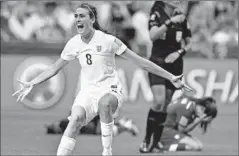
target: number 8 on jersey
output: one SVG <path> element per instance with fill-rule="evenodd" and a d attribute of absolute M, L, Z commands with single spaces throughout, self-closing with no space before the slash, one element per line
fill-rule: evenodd
<path fill-rule="evenodd" d="M 92 56 L 90 54 L 86 54 L 86 61 L 88 65 L 92 65 Z"/>

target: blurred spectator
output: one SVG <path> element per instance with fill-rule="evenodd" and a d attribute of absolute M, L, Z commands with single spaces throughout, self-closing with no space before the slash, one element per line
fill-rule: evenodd
<path fill-rule="evenodd" d="M 116 36 L 124 42 L 129 48 L 133 48 L 134 46 L 132 42 L 135 36 L 135 31 L 133 27 L 132 28 L 131 17 L 127 7 L 127 2 L 121 1 L 123 2 L 119 2 L 119 1 L 117 2 L 112 2 L 111 5 L 109 23 L 110 21 L 110 26 L 108 30 L 111 33 Z"/>
<path fill-rule="evenodd" d="M 225 50 L 220 50 L 220 58 L 226 57 L 229 52 L 228 50 L 228 46 L 238 46 L 238 38 L 237 25 L 238 21 L 237 18 L 238 6 L 238 2 L 226 1 L 204 1 L 206 2 L 189 3 L 190 8 L 188 8 L 189 12 L 188 13 L 189 19 L 192 29 L 193 36 L 192 41 L 193 52 L 200 52 L 201 55 L 207 58 L 212 58 L 219 57 L 219 46 Z M 222 51 L 224 51 L 223 53 L 222 55 Z"/>
<path fill-rule="evenodd" d="M 43 21 L 42 22 L 42 27 L 40 27 L 40 29 L 36 34 L 36 36 L 37 40 L 45 42 L 56 42 L 63 41 L 64 39 L 65 32 L 59 23 L 58 24 L 57 17 L 60 15 L 54 16 L 59 12 L 55 12 L 59 9 L 57 9 L 58 5 L 56 2 L 45 2 L 42 9 L 40 13 L 40 15 Z"/>
<path fill-rule="evenodd" d="M 24 41 L 34 39 L 37 31 L 38 30 L 43 26 L 43 22 L 40 16 L 37 14 L 38 8 L 32 3 L 24 1 L 22 1 L 17 4 L 17 5 L 13 7 L 13 9 L 9 18 L 9 28 L 13 34 L 14 34 L 17 39 L 24 40 Z"/>
<path fill-rule="evenodd" d="M 3 41 L 8 42 L 8 41 L 16 39 L 14 35 L 9 28 L 9 22 L 8 24 L 9 19 L 11 16 L 11 8 L 13 4 L 14 6 L 14 3 L 9 3 L 0 1 L 2 2 L 0 2 L 1 6 L 1 41 Z"/>
<path fill-rule="evenodd" d="M 149 34 L 148 25 L 149 13 L 148 13 L 140 8 L 144 8 L 145 2 L 137 1 L 132 1 L 132 3 L 129 3 L 128 6 L 130 12 L 132 17 L 132 26 L 134 27 L 135 31 L 135 36 L 134 40 L 136 44 L 135 48 L 133 50 L 137 52 L 138 54 L 142 56 L 149 57 L 151 51 L 152 45 Z"/>
<path fill-rule="evenodd" d="M 22 41 L 58 42 L 64 42 L 77 33 L 75 28 L 74 19 L 74 11 L 77 5 L 78 5 L 84 1 L 49 1 L 45 2 L 37 1 L 1 1 L 1 40 L 7 42 L 15 40 Z M 238 56 L 233 54 L 238 45 L 238 1 L 190 1 L 188 2 L 182 2 L 184 11 L 188 18 L 192 32 L 192 53 L 190 55 L 208 58 L 224 58 L 230 56 Z M 103 28 L 119 38 L 130 48 L 144 56 L 149 54 L 151 47 L 149 39 L 147 24 L 149 11 L 153 2 L 154 1 L 86 1 L 96 6 L 99 10 L 99 21 Z M 220 48 L 225 50 L 219 50 Z"/>
<path fill-rule="evenodd" d="M 75 29 L 74 24 L 74 19 L 75 21 L 74 16 L 73 9 L 71 7 L 70 1 L 64 1 L 62 2 L 61 2 L 55 10 L 53 14 L 53 15 L 56 19 L 56 20 L 60 27 L 64 30 L 65 36 L 65 38 L 71 38 L 74 33 L 73 34 L 73 29 Z"/>

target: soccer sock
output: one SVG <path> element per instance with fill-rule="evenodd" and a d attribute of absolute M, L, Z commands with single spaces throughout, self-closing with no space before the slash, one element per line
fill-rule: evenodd
<path fill-rule="evenodd" d="M 66 156 L 71 155 L 76 143 L 76 140 L 72 138 L 66 136 L 62 136 L 60 143 L 58 147 L 57 154 L 57 156 Z"/>
<path fill-rule="evenodd" d="M 156 124 L 153 140 L 153 144 L 156 144 L 160 141 L 164 126 L 163 125 L 164 121 L 165 122 L 167 115 L 167 113 L 162 112 L 158 112 L 158 115 L 156 119 Z"/>
<path fill-rule="evenodd" d="M 102 141 L 102 145 L 104 150 L 103 151 L 103 156 L 105 152 L 107 153 L 111 153 L 112 149 L 111 147 L 113 138 L 113 129 L 114 121 L 110 122 L 112 123 L 105 123 L 101 122 L 101 131 Z"/>
<path fill-rule="evenodd" d="M 157 115 L 157 112 L 153 111 L 155 110 L 150 109 L 148 113 L 147 121 L 146 130 L 146 135 L 144 140 L 148 145 L 150 142 L 150 140 L 152 135 L 154 131 L 155 125 L 155 120 L 157 119 L 155 119 Z"/>

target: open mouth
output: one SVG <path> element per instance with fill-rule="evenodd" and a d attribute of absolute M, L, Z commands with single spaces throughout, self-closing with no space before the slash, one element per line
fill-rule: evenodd
<path fill-rule="evenodd" d="M 77 28 L 79 29 L 83 29 L 84 27 L 84 25 L 80 23 L 77 23 Z"/>

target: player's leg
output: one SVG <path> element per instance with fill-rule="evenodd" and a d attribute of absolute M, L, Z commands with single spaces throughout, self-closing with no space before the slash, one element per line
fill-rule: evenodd
<path fill-rule="evenodd" d="M 203 148 L 202 143 L 197 140 L 196 140 L 189 136 L 187 136 L 183 137 L 182 139 L 180 139 L 179 143 L 181 144 L 185 144 L 185 150 L 188 151 L 201 151 Z"/>
<path fill-rule="evenodd" d="M 190 151 L 195 150 L 193 151 L 198 151 L 202 149 L 200 145 L 189 135 L 182 133 L 174 129 L 167 127 L 165 127 L 162 134 L 161 141 L 163 145 L 163 149 L 167 151 L 172 151 L 170 152 L 179 151 Z"/>
<path fill-rule="evenodd" d="M 165 88 L 166 93 L 165 97 L 165 101 L 161 108 L 159 114 L 160 112 L 160 119 L 158 121 L 156 126 L 155 127 L 155 131 L 153 139 L 153 145 L 151 148 L 152 151 L 152 148 L 159 148 L 158 145 L 158 144 L 160 141 L 164 127 L 163 124 L 165 122 L 167 115 L 167 110 L 168 104 L 169 104 L 174 93 L 174 90 L 173 85 L 171 88 L 170 85 L 169 86 L 167 81 L 166 84 L 166 90 Z M 154 145 L 157 147 L 153 147 Z"/>
<path fill-rule="evenodd" d="M 201 149 L 203 149 L 203 144 L 200 140 L 195 137 L 191 136 L 192 139 L 196 142 L 197 142 L 197 143 L 199 147 L 199 149 L 203 150 Z"/>
<path fill-rule="evenodd" d="M 167 108 L 172 99 L 174 93 L 176 89 L 172 83 L 167 80 L 165 80 L 165 90 L 166 94 L 165 97 L 165 101 L 162 109 L 160 110 L 162 114 L 160 120 L 161 122 L 157 124 L 156 129 L 156 133 L 154 133 L 154 137 L 153 144 L 155 144 L 157 148 L 158 143 L 160 140 L 163 130 L 164 127 L 163 124 L 165 122 L 167 115 Z M 183 63 L 182 59 L 177 59 L 173 64 L 169 64 L 166 66 L 165 67 L 166 70 L 174 74 L 175 75 L 181 75 L 183 70 Z"/>
<path fill-rule="evenodd" d="M 149 149 L 148 147 L 151 141 L 151 138 L 153 134 L 157 131 L 156 129 L 157 125 L 161 125 L 161 123 L 163 123 L 166 116 L 164 112 L 162 112 L 162 108 L 165 103 L 166 99 L 165 83 L 165 79 L 161 77 L 157 76 L 153 74 L 149 73 L 148 75 L 149 77 L 149 81 L 154 98 L 153 103 L 148 113 L 146 128 L 146 134 L 143 142 L 140 149 L 140 152 L 144 153 L 149 151 Z M 167 70 L 168 67 L 165 63 L 161 63 L 158 65 Z"/>
<path fill-rule="evenodd" d="M 103 148 L 103 155 L 112 155 L 112 149 L 111 144 L 112 146 L 113 128 L 114 122 L 113 118 L 113 114 L 116 110 L 118 105 L 118 100 L 116 96 L 110 93 L 108 93 L 101 97 L 98 103 L 100 119 L 101 123 L 102 144 Z"/>
<path fill-rule="evenodd" d="M 149 148 L 148 147 L 150 143 L 152 135 L 155 134 L 157 125 L 162 125 L 160 124 L 164 122 L 166 116 L 165 115 L 161 110 L 165 102 L 165 91 L 164 80 L 159 78 L 157 78 L 158 80 L 156 81 L 159 81 L 160 80 L 162 84 L 153 84 L 151 88 L 153 93 L 154 99 L 153 103 L 148 113 L 146 129 L 146 133 L 143 144 L 141 145 L 140 150 L 141 153 L 145 153 L 149 152 Z"/>
<path fill-rule="evenodd" d="M 57 155 L 71 155 L 74 149 L 76 142 L 76 137 L 80 129 L 84 124 L 86 119 L 86 112 L 84 108 L 80 106 L 77 105 L 72 108 L 71 117 L 69 122 L 65 130 L 60 142 L 59 147 L 58 145 Z"/>

